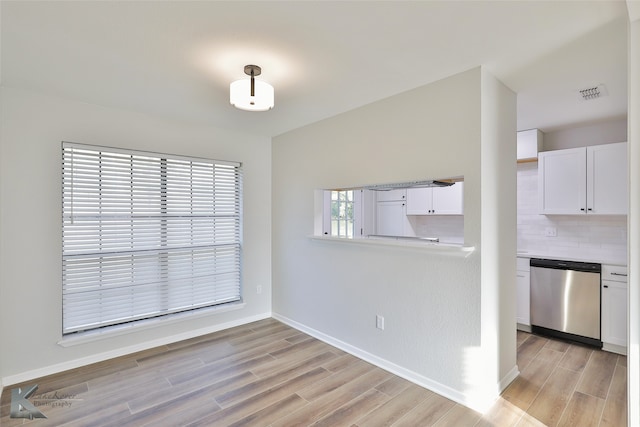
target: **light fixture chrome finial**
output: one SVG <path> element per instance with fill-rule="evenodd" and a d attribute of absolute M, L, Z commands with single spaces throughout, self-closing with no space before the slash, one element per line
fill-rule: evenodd
<path fill-rule="evenodd" d="M 246 65 L 243 70 L 250 78 L 249 80 L 245 79 L 234 81 L 230 86 L 230 103 L 237 108 L 249 111 L 267 111 L 274 107 L 274 90 L 272 86 L 263 81 L 255 80 L 255 77 L 261 75 L 261 68 L 256 65 Z"/>

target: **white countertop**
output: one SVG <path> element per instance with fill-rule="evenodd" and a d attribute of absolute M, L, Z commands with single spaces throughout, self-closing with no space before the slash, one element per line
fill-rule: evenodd
<path fill-rule="evenodd" d="M 461 244 L 444 243 L 415 238 L 411 239 L 404 238 L 384 237 L 346 238 L 340 237 L 311 235 L 309 238 L 314 240 L 328 242 L 343 244 L 382 246 L 400 247 L 421 250 L 436 254 L 466 257 L 475 251 L 475 247 L 471 246 L 465 246 Z"/>
<path fill-rule="evenodd" d="M 532 251 L 517 251 L 517 257 L 561 260 L 582 262 L 601 263 L 599 264 L 627 266 L 627 260 L 618 258 L 595 257 L 587 256 L 568 256 L 560 254 L 547 253 L 543 253 Z"/>

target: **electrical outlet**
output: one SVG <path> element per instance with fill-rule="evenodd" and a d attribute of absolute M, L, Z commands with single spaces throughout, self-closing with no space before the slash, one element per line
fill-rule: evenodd
<path fill-rule="evenodd" d="M 384 330 L 384 317 L 380 315 L 376 315 L 376 328 L 382 330 Z"/>
<path fill-rule="evenodd" d="M 257 294 L 261 294 L 262 292 L 262 286 L 260 285 L 258 285 L 256 289 L 257 293 Z"/>
<path fill-rule="evenodd" d="M 556 237 L 557 235 L 557 229 L 554 227 L 546 227 L 545 230 L 545 236 L 550 237 Z"/>

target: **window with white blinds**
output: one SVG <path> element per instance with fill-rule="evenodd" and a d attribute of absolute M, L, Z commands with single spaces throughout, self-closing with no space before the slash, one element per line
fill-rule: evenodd
<path fill-rule="evenodd" d="M 242 182 L 241 165 L 237 163 L 91 146 L 64 142 L 62 146 L 63 266 L 63 330 L 65 334 L 237 301 L 241 300 L 241 228 Z"/>

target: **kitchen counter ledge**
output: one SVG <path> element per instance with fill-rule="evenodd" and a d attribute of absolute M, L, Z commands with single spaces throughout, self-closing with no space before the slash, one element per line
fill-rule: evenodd
<path fill-rule="evenodd" d="M 435 242 L 424 240 L 418 238 L 414 239 L 387 237 L 355 238 L 346 238 L 326 236 L 321 236 L 311 235 L 310 239 L 318 241 L 333 243 L 375 246 L 397 247 L 420 250 L 436 254 L 453 256 L 466 257 L 475 251 L 475 247 L 458 244 Z"/>
<path fill-rule="evenodd" d="M 524 251 L 517 251 L 517 257 L 524 258 L 532 258 L 545 259 L 558 260 L 582 262 L 598 263 L 608 265 L 627 266 L 627 260 L 618 258 L 614 259 L 598 258 L 594 256 L 583 256 L 585 257 L 567 256 L 554 254 Z"/>

